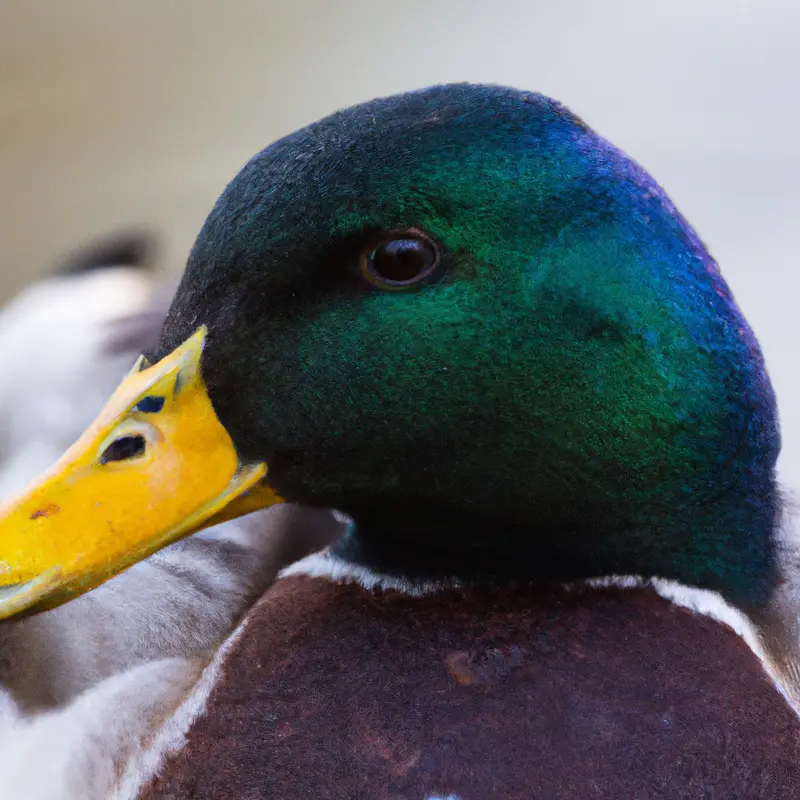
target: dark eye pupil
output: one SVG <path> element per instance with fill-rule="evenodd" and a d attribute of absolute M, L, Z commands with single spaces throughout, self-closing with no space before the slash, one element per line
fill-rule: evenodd
<path fill-rule="evenodd" d="M 123 436 L 111 442 L 100 457 L 100 463 L 105 464 L 110 462 L 123 461 L 136 457 L 144 453 L 146 445 L 144 437 L 140 435 L 134 435 L 132 436 Z"/>
<path fill-rule="evenodd" d="M 398 238 L 384 243 L 377 247 L 371 254 L 370 263 L 371 268 L 376 275 L 384 280 L 399 283 L 403 283 L 413 281 L 425 275 L 433 265 L 436 259 L 436 253 L 430 244 L 420 239 L 408 238 Z"/>

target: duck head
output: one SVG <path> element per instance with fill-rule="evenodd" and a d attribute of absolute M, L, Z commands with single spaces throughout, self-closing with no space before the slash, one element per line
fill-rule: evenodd
<path fill-rule="evenodd" d="M 542 95 L 489 86 L 449 85 L 383 99 L 342 111 L 280 140 L 254 157 L 225 190 L 198 236 L 156 350 L 140 362 L 84 437 L 28 492 L 7 505 L 0 523 L 1 615 L 48 607 L 85 591 L 176 538 L 215 522 L 283 499 L 342 509 L 355 523 L 338 548 L 343 557 L 405 575 L 571 579 L 613 573 L 656 575 L 715 590 L 743 609 L 768 604 L 776 581 L 776 529 L 782 509 L 773 471 L 780 446 L 775 401 L 759 347 L 708 250 L 651 177 L 564 107 Z"/>

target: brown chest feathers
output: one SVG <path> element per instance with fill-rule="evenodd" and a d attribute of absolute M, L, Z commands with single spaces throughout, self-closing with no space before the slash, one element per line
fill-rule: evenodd
<path fill-rule="evenodd" d="M 229 655 L 203 715 L 191 728 L 186 746 L 145 791 L 146 800 L 291 798 L 389 800 L 540 798 L 544 800 L 632 800 L 656 798 L 787 798 L 800 796 L 800 723 L 765 675 L 757 659 L 738 636 L 723 625 L 674 606 L 649 590 L 533 588 L 449 591 L 416 599 L 393 592 L 371 593 L 356 585 L 294 575 L 278 582 L 265 594 Z"/>

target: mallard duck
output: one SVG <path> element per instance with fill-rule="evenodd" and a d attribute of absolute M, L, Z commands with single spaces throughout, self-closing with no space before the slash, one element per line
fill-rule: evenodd
<path fill-rule="evenodd" d="M 299 517 L 296 512 L 277 516 L 264 511 L 244 519 L 234 520 L 164 550 L 72 604 L 0 626 L 0 798 L 109 800 L 127 765 L 141 754 L 142 744 L 198 678 L 201 669 L 250 604 L 269 583 L 280 566 L 306 553 L 295 549 L 307 534 L 319 537 L 321 547 L 339 527 L 326 513 Z M 49 466 L 93 418 L 141 351 L 155 345 L 172 294 L 149 269 L 154 249 L 152 237 L 138 233 L 109 236 L 75 252 L 0 309 L 0 351 L 7 355 L 0 364 L 0 496 L 9 496 Z"/>
<path fill-rule="evenodd" d="M 354 521 L 330 551 L 296 564 L 268 591 L 226 648 L 214 683 L 183 717 L 190 737 L 146 797 L 789 797 L 800 783 L 796 609 L 789 548 L 791 515 L 774 476 L 780 441 L 776 403 L 760 348 L 707 249 L 652 177 L 563 106 L 537 93 L 461 83 L 380 99 L 334 114 L 267 147 L 247 164 L 219 198 L 194 246 L 156 348 L 140 360 L 92 425 L 52 470 L 5 508 L 2 521 L 2 614 L 31 613 L 73 599 L 170 542 L 222 519 L 285 501 L 339 509 Z"/>

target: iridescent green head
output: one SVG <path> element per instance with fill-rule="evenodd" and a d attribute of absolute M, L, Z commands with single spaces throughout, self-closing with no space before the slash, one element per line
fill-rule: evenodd
<path fill-rule="evenodd" d="M 340 112 L 279 141 L 257 155 L 225 190 L 198 237 L 155 357 L 166 355 L 205 322 L 210 330 L 202 366 L 214 407 L 242 457 L 268 460 L 270 484 L 288 500 L 338 507 L 354 517 L 357 527 L 340 547 L 345 555 L 385 569 L 422 573 L 575 577 L 613 573 L 657 575 L 719 590 L 741 606 L 765 603 L 775 580 L 774 526 L 780 509 L 773 471 L 780 445 L 774 398 L 758 346 L 704 245 L 650 176 L 561 105 L 540 95 L 490 86 L 449 85 L 375 101 Z"/>

